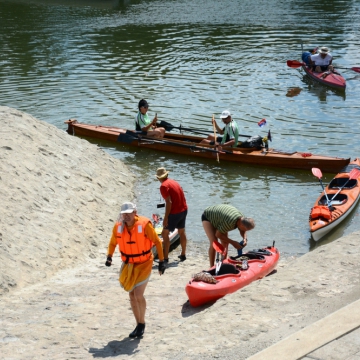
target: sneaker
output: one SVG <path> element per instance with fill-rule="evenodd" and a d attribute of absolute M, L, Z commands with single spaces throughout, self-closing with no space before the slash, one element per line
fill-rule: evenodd
<path fill-rule="evenodd" d="M 182 262 L 186 260 L 186 255 L 180 255 L 177 257 L 181 260 L 179 261 Z"/>
<path fill-rule="evenodd" d="M 164 263 L 167 264 L 169 263 L 169 259 L 167 258 L 168 259 L 164 259 Z"/>

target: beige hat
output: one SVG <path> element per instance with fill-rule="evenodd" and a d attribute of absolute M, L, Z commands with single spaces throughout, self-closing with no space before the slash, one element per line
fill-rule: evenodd
<path fill-rule="evenodd" d="M 169 173 L 164 167 L 160 167 L 162 168 L 158 168 L 156 172 L 156 175 L 155 175 L 159 180 L 167 178 L 167 177 Z"/>
<path fill-rule="evenodd" d="M 136 204 L 130 202 L 126 202 L 122 204 L 120 213 L 122 214 L 127 213 L 131 213 L 135 211 L 136 209 Z"/>
<path fill-rule="evenodd" d="M 329 49 L 326 47 L 322 47 L 317 51 L 321 54 L 328 54 L 329 53 Z"/>

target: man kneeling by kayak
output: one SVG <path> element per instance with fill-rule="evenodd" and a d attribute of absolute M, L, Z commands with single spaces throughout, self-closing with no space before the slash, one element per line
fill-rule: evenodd
<path fill-rule="evenodd" d="M 205 209 L 201 219 L 204 230 L 210 242 L 209 251 L 209 255 L 210 267 L 214 266 L 215 260 L 215 251 L 213 247 L 213 242 L 219 240 L 227 248 L 229 244 L 240 250 L 247 245 L 247 239 L 246 232 L 252 230 L 255 226 L 255 221 L 251 218 L 245 217 L 241 212 L 231 205 L 222 204 L 211 206 Z M 238 229 L 243 239 L 243 244 L 229 238 L 228 236 L 228 232 L 235 229 Z"/>

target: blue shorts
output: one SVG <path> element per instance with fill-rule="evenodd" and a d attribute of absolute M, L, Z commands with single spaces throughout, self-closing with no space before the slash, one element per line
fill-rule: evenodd
<path fill-rule="evenodd" d="M 187 214 L 187 210 L 183 211 L 183 212 L 175 214 L 169 214 L 168 220 L 168 224 L 164 229 L 168 230 L 171 232 L 175 230 L 175 228 L 180 229 L 184 229 L 185 227 L 186 218 Z"/>

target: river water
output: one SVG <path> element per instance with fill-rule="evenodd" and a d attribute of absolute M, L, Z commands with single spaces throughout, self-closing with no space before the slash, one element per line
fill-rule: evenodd
<path fill-rule="evenodd" d="M 330 47 L 336 66 L 347 68 L 359 65 L 360 6 L 358 1 L 262 0 L 223 1 L 205 0 L 126 1 L 114 0 L 36 0 L 32 1 L 0 0 L 0 104 L 16 108 L 65 130 L 64 121 L 72 117 L 84 122 L 133 128 L 139 99 L 144 98 L 150 103 L 149 116 L 157 112 L 158 118 L 179 125 L 211 129 L 212 113 L 218 118 L 222 110 L 229 109 L 238 123 L 241 134 L 266 135 L 270 128 L 273 140 L 271 146 L 278 149 L 354 158 L 360 155 L 359 134 L 360 107 L 359 102 L 360 74 L 348 69 L 341 70 L 347 81 L 346 91 L 337 91 L 312 82 L 300 70 L 287 67 L 286 60 L 301 60 L 301 43 L 307 49 L 322 45 Z M 170 176 L 180 182 L 185 191 L 189 207 L 187 234 L 195 247 L 205 251 L 206 239 L 199 217 L 206 206 L 229 202 L 256 220 L 256 228 L 248 234 L 250 248 L 271 244 L 273 240 L 285 256 L 303 254 L 320 245 L 359 229 L 359 207 L 333 232 L 317 243 L 311 239 L 308 226 L 309 211 L 321 190 L 318 180 L 309 172 L 221 163 L 141 150 L 134 150 L 102 142 L 94 142 L 115 157 L 125 162 L 137 176 L 136 199 L 141 214 L 149 216 L 158 210 L 155 205 L 160 201 L 159 182 L 153 177 L 157 167 L 164 166 L 170 171 Z M 266 117 L 267 126 L 259 129 L 257 122 Z M 331 180 L 331 174 L 324 174 L 323 180 L 325 184 Z M 233 238 L 240 238 L 234 231 Z"/>

